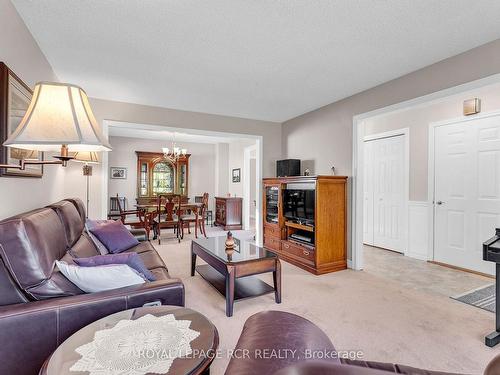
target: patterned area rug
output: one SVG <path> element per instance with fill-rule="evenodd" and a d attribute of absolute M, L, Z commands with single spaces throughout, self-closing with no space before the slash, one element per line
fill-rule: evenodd
<path fill-rule="evenodd" d="M 491 284 L 472 291 L 467 292 L 458 296 L 452 296 L 451 298 L 464 303 L 495 313 L 495 284 Z"/>

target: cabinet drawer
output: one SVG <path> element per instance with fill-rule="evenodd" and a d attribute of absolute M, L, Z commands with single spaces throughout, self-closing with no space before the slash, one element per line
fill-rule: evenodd
<path fill-rule="evenodd" d="M 279 227 L 264 226 L 264 236 L 267 237 L 272 237 L 280 239 L 281 235 L 280 237 L 281 231 Z"/>
<path fill-rule="evenodd" d="M 298 257 L 307 262 L 314 265 L 314 251 L 302 246 L 292 243 L 288 241 L 281 241 L 281 248 L 282 252 L 292 256 L 296 258 Z"/>
<path fill-rule="evenodd" d="M 268 248 L 272 250 L 278 250 L 279 252 L 280 246 L 280 240 L 277 238 L 266 236 L 264 236 L 264 247 Z"/>

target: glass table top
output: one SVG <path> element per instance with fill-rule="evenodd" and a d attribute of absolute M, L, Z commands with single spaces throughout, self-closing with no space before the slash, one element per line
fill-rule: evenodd
<path fill-rule="evenodd" d="M 192 240 L 209 253 L 215 256 L 224 262 L 230 262 L 235 263 L 267 258 L 271 258 L 276 257 L 276 254 L 261 247 L 257 246 L 251 241 L 240 239 L 234 237 L 235 245 L 234 249 L 226 249 L 225 243 L 226 239 L 226 236 L 221 236 L 217 237 L 201 238 Z"/>

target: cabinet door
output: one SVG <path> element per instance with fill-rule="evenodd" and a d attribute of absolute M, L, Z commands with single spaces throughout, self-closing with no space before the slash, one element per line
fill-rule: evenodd
<path fill-rule="evenodd" d="M 265 210 L 264 223 L 274 225 L 279 225 L 280 207 L 281 207 L 280 200 L 280 185 L 266 185 L 264 189 L 264 193 L 265 195 L 264 200 Z"/>
<path fill-rule="evenodd" d="M 139 164 L 139 197 L 144 197 L 149 196 L 149 166 L 147 162 L 145 161 L 140 161 Z"/>
<path fill-rule="evenodd" d="M 178 163 L 177 169 L 178 177 L 178 193 L 185 196 L 188 195 L 188 171 L 187 160 L 180 160 Z"/>

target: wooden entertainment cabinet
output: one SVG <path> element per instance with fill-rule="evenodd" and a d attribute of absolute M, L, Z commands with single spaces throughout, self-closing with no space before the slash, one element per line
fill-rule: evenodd
<path fill-rule="evenodd" d="M 347 176 L 297 176 L 295 177 L 269 178 L 263 179 L 264 197 L 263 222 L 264 246 L 276 253 L 280 258 L 317 275 L 347 269 Z M 314 190 L 314 222 L 305 220 L 301 221 L 284 217 L 283 195 L 286 188 L 293 189 L 301 189 Z M 296 240 L 290 236 L 298 234 L 306 238 L 310 238 L 311 243 Z"/>

